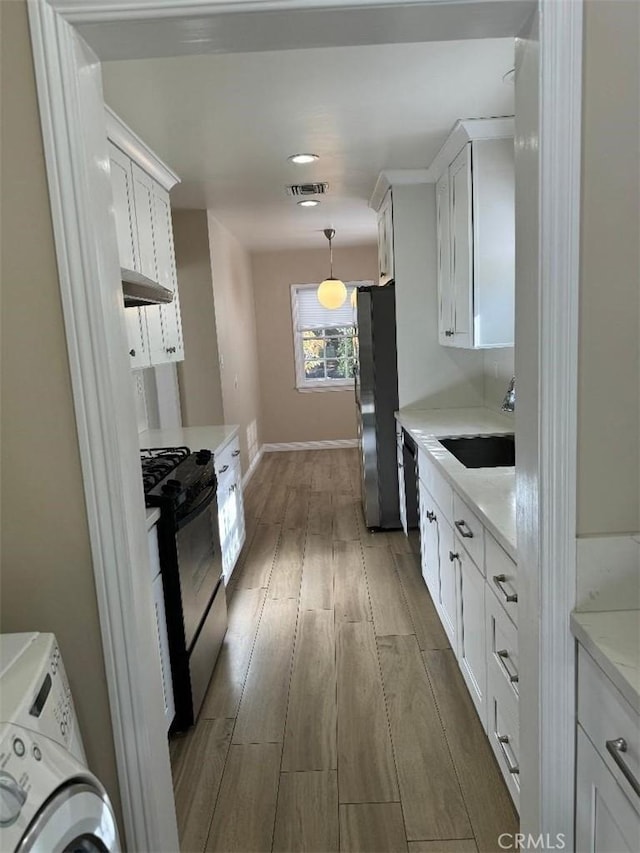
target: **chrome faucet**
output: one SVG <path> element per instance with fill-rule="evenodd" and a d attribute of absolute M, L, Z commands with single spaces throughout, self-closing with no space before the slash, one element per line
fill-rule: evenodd
<path fill-rule="evenodd" d="M 501 406 L 501 410 L 507 412 L 515 412 L 516 394 L 515 385 L 516 379 L 514 375 L 510 381 L 510 382 Z"/>

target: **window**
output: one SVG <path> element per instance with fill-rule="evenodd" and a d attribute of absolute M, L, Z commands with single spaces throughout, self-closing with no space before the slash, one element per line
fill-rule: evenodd
<path fill-rule="evenodd" d="M 356 310 L 351 301 L 357 282 L 347 283 L 347 299 L 339 309 L 325 309 L 317 299 L 317 285 L 292 285 L 292 310 L 296 373 L 296 387 L 300 390 L 326 390 L 349 387 L 353 387 L 353 375 L 356 353 Z"/>

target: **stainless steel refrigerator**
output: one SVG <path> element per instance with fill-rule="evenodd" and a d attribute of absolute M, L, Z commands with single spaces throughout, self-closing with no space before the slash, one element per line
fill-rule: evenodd
<path fill-rule="evenodd" d="M 394 412 L 398 409 L 398 396 L 395 308 L 395 286 L 393 282 L 382 287 L 372 286 L 359 288 L 357 292 L 357 330 L 358 352 L 355 369 L 355 390 L 361 470 L 363 513 L 368 528 L 400 528 L 396 438 Z"/>

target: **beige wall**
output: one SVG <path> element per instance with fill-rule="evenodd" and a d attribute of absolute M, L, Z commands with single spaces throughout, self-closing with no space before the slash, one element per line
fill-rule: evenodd
<path fill-rule="evenodd" d="M 250 257 L 238 240 L 209 213 L 208 217 L 209 239 L 213 280 L 216 324 L 220 363 L 221 388 L 225 423 L 239 425 L 242 468 L 245 473 L 260 445 L 260 398 L 254 297 Z"/>
<path fill-rule="evenodd" d="M 588 1 L 585 7 L 585 50 L 584 61 L 582 199 L 578 443 L 578 534 L 634 532 L 640 530 L 640 421 L 640 253 L 640 170 L 639 147 L 640 121 L 640 73 L 639 58 L 640 4 L 635 0 Z"/>
<path fill-rule="evenodd" d="M 174 210 L 172 216 L 185 354 L 185 360 L 178 365 L 178 375 L 183 426 L 200 426 L 223 423 L 224 419 L 215 313 L 207 214 L 205 210 Z"/>
<path fill-rule="evenodd" d="M 262 407 L 262 441 L 267 443 L 318 441 L 334 439 L 352 439 L 356 437 L 356 424 L 353 391 L 349 389 L 313 393 L 301 392 L 296 389 L 290 288 L 292 284 L 318 283 L 328 274 L 328 250 L 324 248 L 254 253 L 252 257 L 255 296 Z M 377 280 L 377 248 L 371 246 L 334 248 L 334 270 L 344 280 Z"/>
<path fill-rule="evenodd" d="M 411 184 L 392 187 L 393 202 L 397 337 L 399 407 L 412 406 L 422 408 L 481 406 L 484 400 L 482 352 L 441 346 L 438 337 L 438 308 L 436 254 L 436 205 L 434 184 Z"/>
<path fill-rule="evenodd" d="M 71 685 L 90 766 L 104 783 L 119 813 L 118 789 L 86 515 L 50 215 L 27 23 L 26 2 L 0 2 L 2 42 L 2 335 L 1 414 L 2 511 L 2 632 L 51 631 L 57 635 Z"/>

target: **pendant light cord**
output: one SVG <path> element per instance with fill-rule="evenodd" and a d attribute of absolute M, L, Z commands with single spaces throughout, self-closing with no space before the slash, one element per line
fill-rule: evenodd
<path fill-rule="evenodd" d="M 333 272 L 333 267 L 332 244 L 332 240 L 335 234 L 335 230 L 329 228 L 324 230 L 324 233 L 329 242 L 330 256 L 330 279 L 334 279 Z"/>

